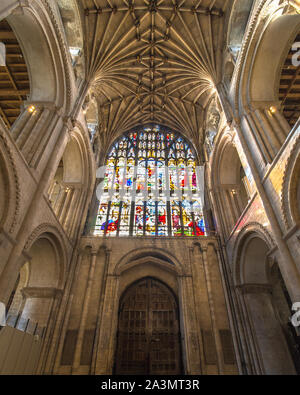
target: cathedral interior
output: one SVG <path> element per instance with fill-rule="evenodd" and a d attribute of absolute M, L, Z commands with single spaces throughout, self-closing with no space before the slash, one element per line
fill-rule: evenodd
<path fill-rule="evenodd" d="M 0 0 L 0 375 L 300 375 L 300 216 L 300 0 Z"/>

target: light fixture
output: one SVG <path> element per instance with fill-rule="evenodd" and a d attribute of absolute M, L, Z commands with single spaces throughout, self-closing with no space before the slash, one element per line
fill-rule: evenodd
<path fill-rule="evenodd" d="M 269 109 L 272 114 L 274 114 L 276 111 L 276 107 L 275 106 L 271 106 Z"/>
<path fill-rule="evenodd" d="M 28 112 L 33 113 L 36 109 L 37 108 L 33 105 L 30 105 L 28 108 Z"/>
<path fill-rule="evenodd" d="M 237 190 L 233 189 L 231 191 L 233 195 L 236 195 L 236 191 Z"/>

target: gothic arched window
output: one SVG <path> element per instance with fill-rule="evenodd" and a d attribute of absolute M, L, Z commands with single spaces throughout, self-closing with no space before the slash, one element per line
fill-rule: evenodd
<path fill-rule="evenodd" d="M 206 234 L 202 209 L 203 177 L 203 168 L 196 165 L 195 157 L 190 146 L 181 135 L 156 126 L 137 129 L 122 136 L 113 146 L 107 158 L 103 181 L 99 185 L 97 189 L 97 197 L 100 201 L 93 235 L 106 236 L 200 236 Z"/>

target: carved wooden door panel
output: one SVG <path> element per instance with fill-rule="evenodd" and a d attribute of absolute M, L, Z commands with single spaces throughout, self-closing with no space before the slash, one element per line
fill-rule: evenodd
<path fill-rule="evenodd" d="M 124 375 L 129 374 L 162 375 L 181 374 L 181 353 L 177 303 L 173 295 L 167 287 L 160 282 L 150 278 L 146 278 L 133 285 L 127 290 L 120 303 L 115 373 Z"/>

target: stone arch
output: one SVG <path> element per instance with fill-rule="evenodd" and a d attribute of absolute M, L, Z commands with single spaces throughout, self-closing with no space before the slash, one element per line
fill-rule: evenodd
<path fill-rule="evenodd" d="M 134 267 L 140 264 L 144 264 L 148 262 L 153 262 L 157 266 L 162 267 L 169 272 L 181 275 L 183 274 L 183 267 L 180 263 L 177 258 L 173 256 L 170 252 L 157 248 L 139 248 L 131 251 L 121 258 L 121 259 L 116 265 L 114 269 L 114 274 L 119 275 L 123 272 L 130 268 Z"/>
<path fill-rule="evenodd" d="M 280 74 L 283 63 L 284 62 L 297 34 L 300 30 L 300 23 L 298 15 L 282 15 L 282 10 L 280 9 L 272 15 L 272 16 L 264 26 L 260 39 L 256 46 L 254 59 L 252 59 L 252 69 L 248 80 L 249 88 L 249 101 L 252 102 L 260 101 L 269 103 L 278 102 L 278 97 Z M 268 61 L 272 58 L 272 62 Z M 276 41 L 276 46 L 273 45 Z"/>
<path fill-rule="evenodd" d="M 287 230 L 291 228 L 295 224 L 299 224 L 300 222 L 300 157 L 299 153 L 300 143 L 300 138 L 298 137 L 295 142 L 290 152 L 289 159 L 284 172 L 283 182 L 281 194 L 281 204 L 284 221 Z"/>
<path fill-rule="evenodd" d="M 65 280 L 66 266 L 66 255 L 64 243 L 62 237 L 55 228 L 50 225 L 42 224 L 30 236 L 25 246 L 23 254 L 26 258 L 16 276 L 20 273 L 20 280 L 17 287 L 14 291 L 14 297 L 11 304 L 12 308 L 8 313 L 8 319 L 20 329 L 24 326 L 28 326 L 28 322 L 31 326 L 36 325 L 42 330 L 47 327 L 51 316 L 54 304 L 61 296 Z"/>
<path fill-rule="evenodd" d="M 241 319 L 246 333 L 245 346 L 249 353 L 247 357 L 254 362 L 253 366 L 256 374 L 295 374 L 296 370 L 283 323 L 278 320 L 278 310 L 283 303 L 287 303 L 283 293 L 279 296 L 282 299 L 274 298 L 274 283 L 271 278 L 275 276 L 272 272 L 273 262 L 269 256 L 272 245 L 268 239 L 266 231 L 254 225 L 249 225 L 236 242 L 236 252 L 234 256 L 234 279 L 235 285 L 238 291 L 238 297 L 242 315 Z"/>
<path fill-rule="evenodd" d="M 45 1 L 42 5 L 24 7 L 22 13 L 13 13 L 6 18 L 12 28 L 21 46 L 28 69 L 30 81 L 30 94 L 28 98 L 29 102 L 36 103 L 41 102 L 46 103 L 50 103 L 58 107 L 68 107 L 71 99 L 70 94 L 70 76 L 68 62 L 68 56 L 52 10 Z M 53 25 L 58 34 L 59 44 L 52 32 Z M 49 23 L 46 13 L 51 16 L 52 27 Z M 44 11 L 43 7 L 47 8 Z"/>
<path fill-rule="evenodd" d="M 284 5 L 274 1 L 260 2 L 253 15 L 247 35 L 244 40 L 235 75 L 235 107 L 240 116 L 246 117 L 252 128 L 257 129 L 257 143 L 263 162 L 270 163 L 282 146 L 291 128 L 282 111 L 279 96 L 279 87 L 281 71 L 293 42 L 300 29 L 299 17 L 295 14 L 284 14 Z"/>
<path fill-rule="evenodd" d="M 13 233 L 17 222 L 20 204 L 20 188 L 18 175 L 16 170 L 15 163 L 12 153 L 7 140 L 4 135 L 0 132 L 0 205 L 0 227 L 9 233 Z"/>
<path fill-rule="evenodd" d="M 89 143 L 87 139 L 86 133 L 79 125 L 75 125 L 75 127 L 70 134 L 70 139 L 59 162 L 54 176 L 50 184 L 48 191 L 48 195 L 53 209 L 56 215 L 65 229 L 70 234 L 75 233 L 75 225 L 79 220 L 84 221 L 81 215 L 82 211 L 81 206 L 86 206 L 86 200 L 88 195 L 92 193 L 92 188 L 95 177 L 95 170 L 91 156 Z M 72 205 L 73 212 L 71 216 L 70 209 Z"/>
<path fill-rule="evenodd" d="M 217 148 L 214 153 L 212 167 L 212 188 L 215 188 L 219 192 L 216 197 L 218 201 L 220 216 L 226 233 L 228 237 L 232 230 L 238 221 L 247 204 L 250 197 L 249 185 L 239 154 L 232 137 L 229 132 L 217 144 Z"/>

